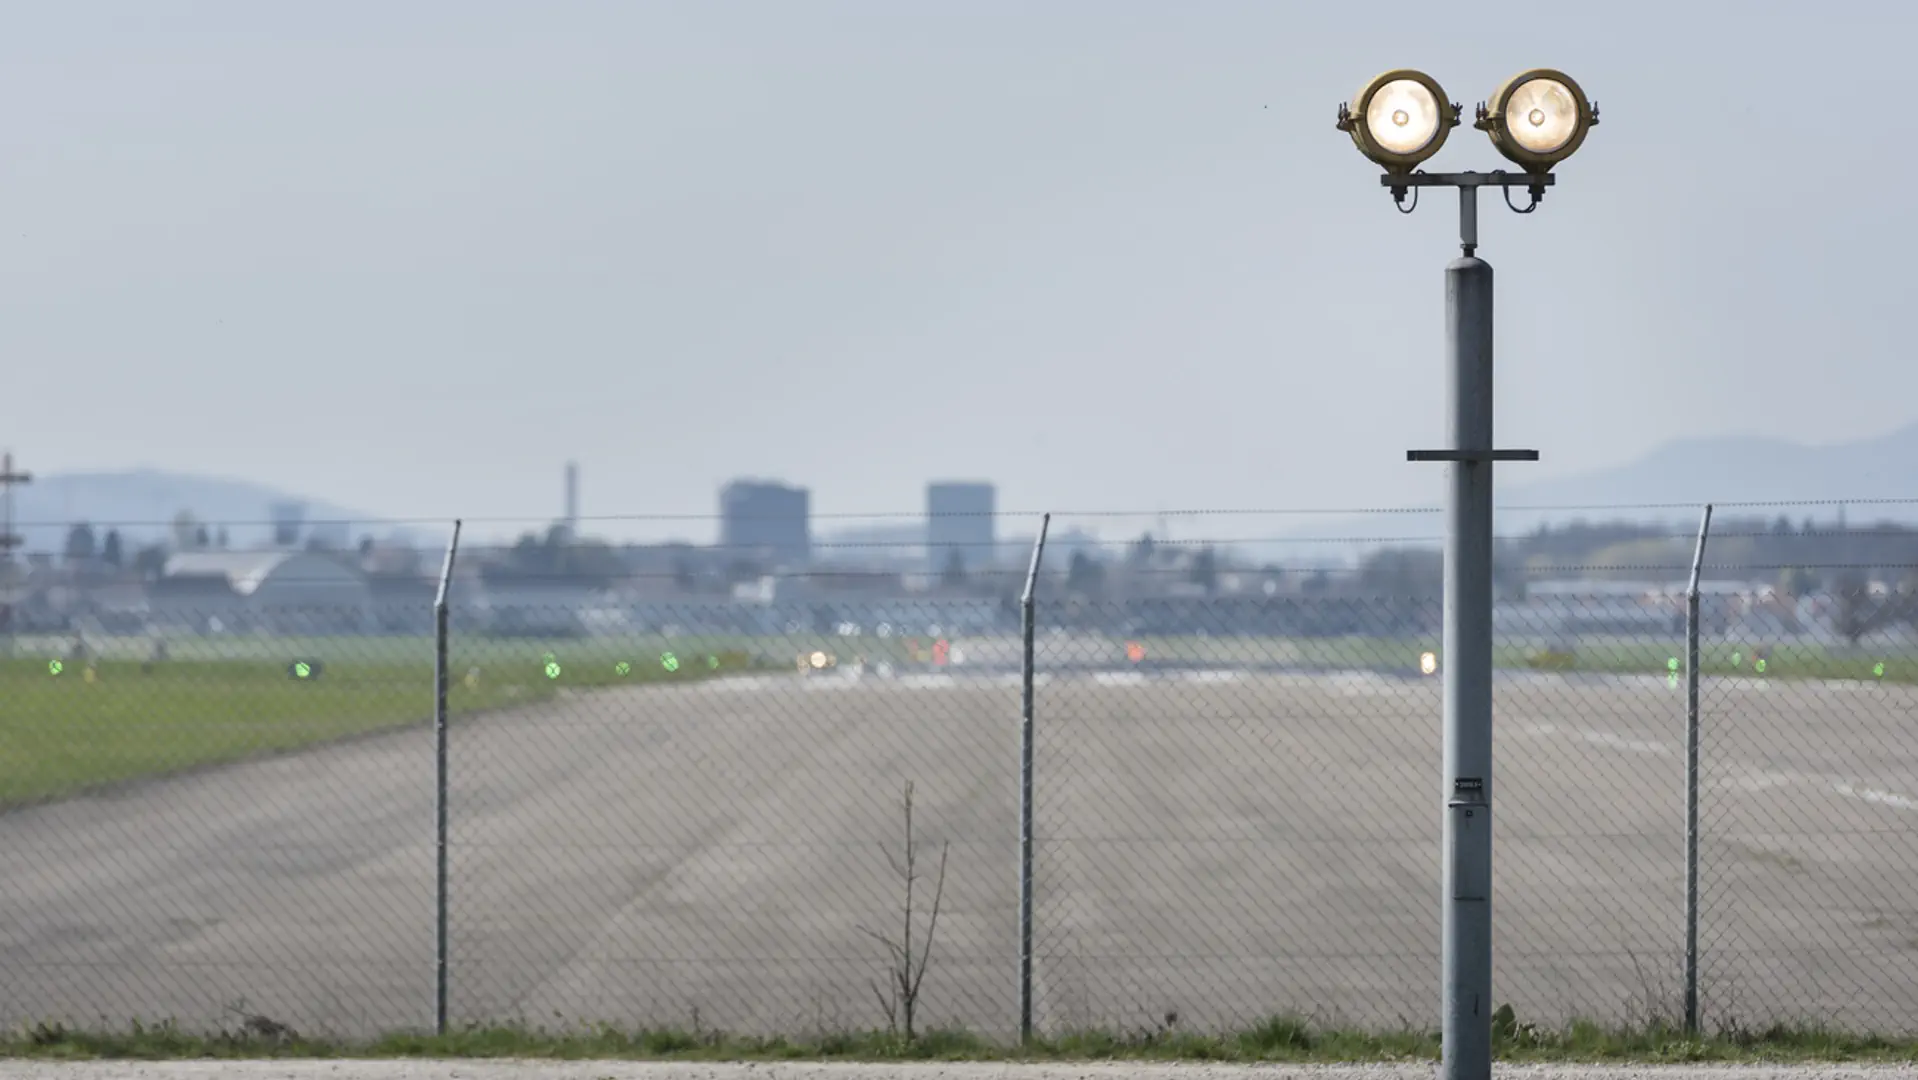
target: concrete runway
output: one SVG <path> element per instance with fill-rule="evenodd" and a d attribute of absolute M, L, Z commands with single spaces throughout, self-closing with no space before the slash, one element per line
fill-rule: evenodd
<path fill-rule="evenodd" d="M 817 678 L 775 675 L 688 687 L 599 691 L 457 725 L 453 740 L 451 976 L 453 1019 L 802 1031 L 880 1025 L 886 949 L 861 929 L 899 933 L 900 786 L 917 785 L 922 921 L 941 844 L 950 844 L 943 912 L 918 1020 L 1004 1034 L 1017 1023 L 1017 683 L 1012 678 Z M 1373 675 L 1189 675 L 1062 677 L 1039 685 L 1036 957 L 1042 1026 L 1230 1025 L 1280 1010 L 1366 1025 L 1437 1023 L 1439 683 Z M 257 1012 L 306 1030 L 352 1035 L 431 1024 L 434 986 L 433 752 L 430 731 L 413 730 L 0 815 L 0 1022 L 174 1020 L 198 1029 Z M 1883 1030 L 1918 1029 L 1918 693 L 1892 686 L 1708 681 L 1704 694 L 1703 990 L 1708 1024 L 1788 1018 Z M 1662 680 L 1511 676 L 1498 685 L 1496 995 L 1528 1020 L 1615 1019 L 1678 1009 L 1683 922 L 1683 695 Z"/>

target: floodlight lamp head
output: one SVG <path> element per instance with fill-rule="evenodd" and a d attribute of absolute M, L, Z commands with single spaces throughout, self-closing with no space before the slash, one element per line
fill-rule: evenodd
<path fill-rule="evenodd" d="M 1406 175 L 1442 148 L 1450 129 L 1460 123 L 1461 106 L 1448 102 L 1440 85 L 1427 74 L 1409 69 L 1394 69 L 1369 80 L 1350 102 L 1339 105 L 1337 129 L 1349 133 L 1361 153 L 1393 175 Z"/>
<path fill-rule="evenodd" d="M 1479 104 L 1475 127 L 1488 133 L 1497 151 L 1531 174 L 1542 175 L 1577 151 L 1598 118 L 1597 109 L 1574 80 L 1559 71 L 1541 68 L 1525 71 L 1500 85 L 1489 102 Z"/>

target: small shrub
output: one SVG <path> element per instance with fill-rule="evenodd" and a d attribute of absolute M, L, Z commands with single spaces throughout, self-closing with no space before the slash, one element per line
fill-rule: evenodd
<path fill-rule="evenodd" d="M 1297 1052 L 1311 1049 L 1316 1041 L 1315 1034 L 1307 1022 L 1298 1017 L 1281 1015 L 1269 1018 L 1258 1026 L 1239 1035 L 1238 1042 L 1243 1051 L 1256 1056 L 1268 1056 L 1281 1051 Z"/>
<path fill-rule="evenodd" d="M 648 1031 L 641 1037 L 640 1045 L 645 1053 L 657 1055 L 680 1054 L 700 1048 L 700 1039 L 690 1033 L 676 1030 Z"/>

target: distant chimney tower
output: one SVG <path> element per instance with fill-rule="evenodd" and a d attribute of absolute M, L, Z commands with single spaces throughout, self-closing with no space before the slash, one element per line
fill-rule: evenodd
<path fill-rule="evenodd" d="M 32 483 L 32 475 L 24 471 L 15 472 L 11 451 L 0 454 L 0 562 L 10 562 L 13 550 L 23 545 L 23 540 L 13 533 L 14 504 L 13 493 L 16 486 Z"/>
<path fill-rule="evenodd" d="M 565 466 L 564 523 L 568 535 L 576 537 L 578 532 L 579 510 L 579 471 L 577 463 L 569 461 Z"/>

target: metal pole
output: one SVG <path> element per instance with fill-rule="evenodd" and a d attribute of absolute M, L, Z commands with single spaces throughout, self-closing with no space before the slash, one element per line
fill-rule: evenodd
<path fill-rule="evenodd" d="M 1477 187 L 1462 184 L 1459 188 L 1460 204 L 1460 236 L 1461 254 L 1466 257 L 1474 256 L 1478 245 L 1477 214 Z"/>
<path fill-rule="evenodd" d="M 1493 396 L 1493 269 L 1470 253 L 1476 242 L 1475 187 L 1462 190 L 1461 245 L 1467 252 L 1446 269 L 1446 290 L 1452 446 L 1458 458 L 1448 463 L 1449 487 L 1445 557 L 1443 652 L 1444 662 L 1443 756 L 1445 780 L 1442 1059 L 1442 1080 L 1489 1080 L 1491 1073 L 1492 700 Z"/>
<path fill-rule="evenodd" d="M 1032 553 L 1021 601 L 1023 652 L 1020 751 L 1020 854 L 1019 897 L 1020 941 L 1020 1029 L 1022 1043 L 1030 1040 L 1034 1027 L 1033 976 L 1034 715 L 1035 639 L 1035 608 L 1036 584 L 1051 518 L 1048 512 L 1043 517 Z"/>
<path fill-rule="evenodd" d="M 1553 177 L 1471 172 L 1450 174 L 1388 173 L 1380 179 L 1398 197 L 1412 187 L 1460 188 L 1460 256 L 1445 271 L 1451 448 L 1408 451 L 1408 460 L 1447 462 L 1449 483 L 1445 559 L 1443 650 L 1444 654 L 1443 759 L 1442 1080 L 1491 1080 L 1492 935 L 1491 900 L 1492 883 L 1493 467 L 1496 461 L 1538 461 L 1537 450 L 1496 449 L 1493 442 L 1494 275 L 1490 265 L 1477 257 L 1477 189 L 1486 186 L 1508 189 L 1521 182 L 1531 190 L 1534 208 Z"/>
<path fill-rule="evenodd" d="M 1686 737 L 1687 752 L 1686 767 L 1684 1003 L 1685 1030 L 1689 1034 L 1696 1034 L 1699 1023 L 1698 981 L 1699 870 L 1699 810 L 1701 729 L 1699 703 L 1700 677 L 1700 578 L 1713 508 L 1708 503 L 1704 508 L 1699 526 L 1686 596 L 1687 708 Z"/>
<path fill-rule="evenodd" d="M 434 608 L 435 638 L 435 710 L 434 715 L 436 775 L 436 1032 L 443 1036 L 448 1029 L 449 969 L 449 821 L 448 804 L 449 782 L 448 725 L 449 592 L 462 523 L 456 519 L 440 573 Z"/>

